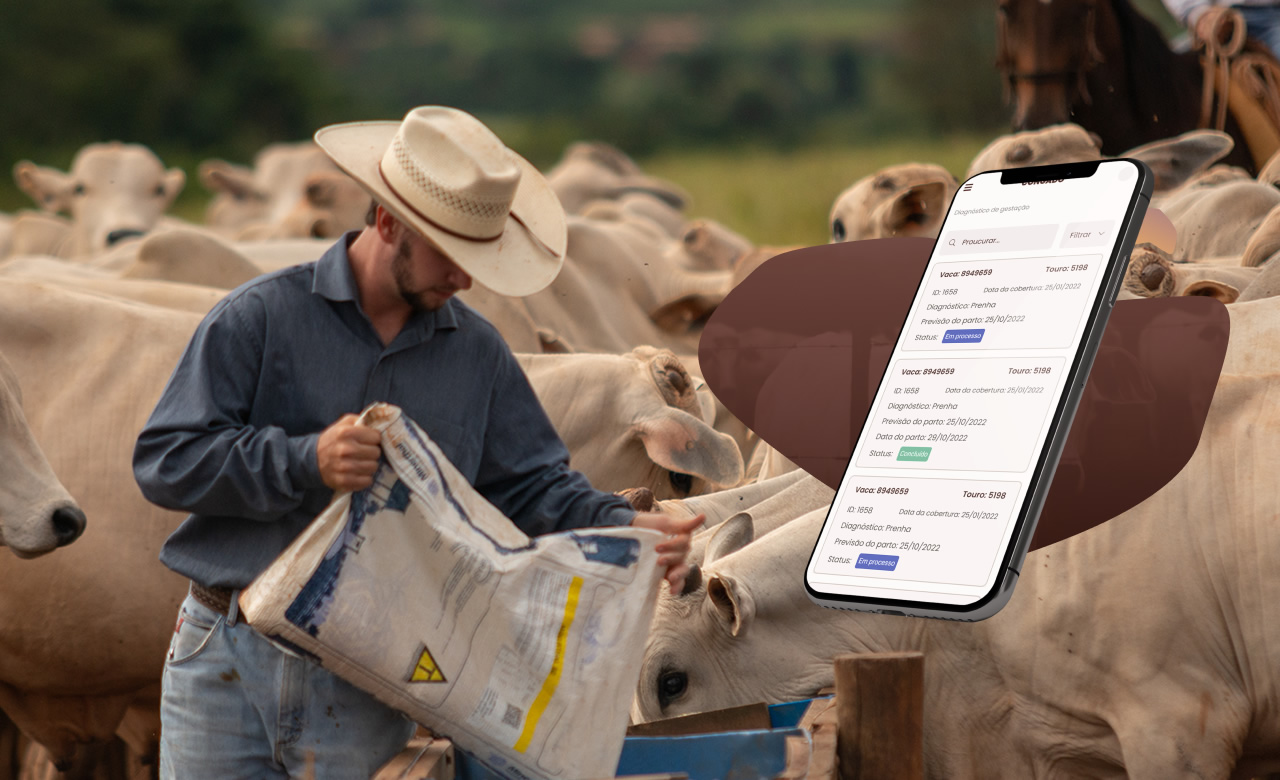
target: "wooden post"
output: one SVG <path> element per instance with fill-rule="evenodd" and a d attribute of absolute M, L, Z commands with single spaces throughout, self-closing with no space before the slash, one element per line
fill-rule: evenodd
<path fill-rule="evenodd" d="M 837 754 L 838 758 L 837 777 L 841 780 L 923 780 L 923 654 L 919 652 L 897 653 L 846 654 L 836 657 L 834 664 L 838 726 Z"/>

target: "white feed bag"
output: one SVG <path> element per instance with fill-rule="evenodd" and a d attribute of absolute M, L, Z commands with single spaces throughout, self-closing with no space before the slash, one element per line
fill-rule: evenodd
<path fill-rule="evenodd" d="M 472 488 L 421 429 L 393 406 L 378 403 L 364 412 L 363 422 L 382 433 L 383 458 L 371 489 L 339 496 L 239 598 L 248 623 L 443 735 L 507 776 L 582 779 L 615 774 L 662 572 L 657 565 L 659 532 L 632 528 L 591 528 L 530 539 Z"/>

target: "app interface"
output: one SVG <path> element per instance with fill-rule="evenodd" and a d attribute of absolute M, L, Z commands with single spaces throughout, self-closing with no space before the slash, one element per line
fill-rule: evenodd
<path fill-rule="evenodd" d="M 1136 167 L 1126 162 L 1102 162 L 1091 177 L 1046 182 L 1001 184 L 999 172 L 978 175 L 964 184 L 956 195 L 810 563 L 807 581 L 820 592 L 964 605 L 978 600 L 992 588 L 1043 448 L 1071 366 L 1085 332 L 1087 317 L 1104 281 L 1107 264 L 1138 183 Z"/>

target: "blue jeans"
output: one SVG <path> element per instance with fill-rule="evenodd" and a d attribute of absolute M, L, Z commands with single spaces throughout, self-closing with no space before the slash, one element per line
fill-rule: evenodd
<path fill-rule="evenodd" d="M 1280 5 L 1268 6 L 1234 6 L 1240 12 L 1245 22 L 1248 35 L 1264 43 L 1272 52 L 1280 60 Z"/>
<path fill-rule="evenodd" d="M 188 596 L 183 603 L 163 673 L 161 706 L 160 775 L 167 780 L 290 778 L 367 778 L 403 748 L 414 732 L 416 726 L 404 716 L 308 660 L 281 651 L 245 623 L 228 624 L 228 619 Z"/>

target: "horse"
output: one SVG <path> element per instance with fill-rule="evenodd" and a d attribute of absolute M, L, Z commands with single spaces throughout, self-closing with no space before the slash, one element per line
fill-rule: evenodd
<path fill-rule="evenodd" d="M 1203 77 L 1198 53 L 1171 51 L 1156 26 L 1125 0 L 999 0 L 997 11 L 997 67 L 1005 81 L 1006 99 L 1014 103 L 1013 128 L 1020 131 L 1071 121 L 1100 136 L 1103 154 L 1113 156 L 1148 142 L 1173 137 L 1199 126 Z M 1239 166 L 1255 175 L 1258 170 L 1239 126 L 1229 113 L 1224 130 L 1235 139 L 1235 148 L 1221 163 Z"/>

